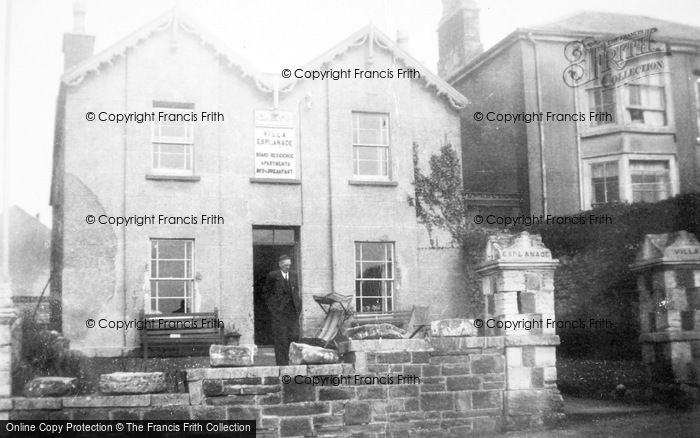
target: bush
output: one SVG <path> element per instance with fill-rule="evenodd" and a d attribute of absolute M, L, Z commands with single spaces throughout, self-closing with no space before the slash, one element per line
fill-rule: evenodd
<path fill-rule="evenodd" d="M 628 359 L 635 360 L 641 356 L 637 339 L 639 334 L 638 305 L 636 286 L 636 274 L 629 271 L 629 265 L 633 262 L 646 234 L 656 234 L 684 230 L 700 235 L 700 192 L 679 196 L 655 203 L 617 204 L 606 205 L 579 214 L 587 219 L 592 215 L 609 217 L 613 223 L 604 225 L 569 225 L 547 224 L 513 230 L 540 234 L 544 243 L 561 263 L 555 274 L 555 309 L 558 320 L 582 319 L 587 322 L 592 318 L 608 320 L 614 325 L 608 330 L 579 330 L 557 331 L 562 340 L 560 351 L 563 356 L 618 360 Z"/>
<path fill-rule="evenodd" d="M 57 332 L 39 327 L 31 317 L 31 312 L 27 311 L 23 313 L 21 321 L 21 353 L 18 364 L 13 367 L 13 392 L 18 395 L 23 391 L 24 385 L 35 377 L 53 376 L 72 377 L 81 377 L 83 356 L 77 352 L 69 350 L 68 341 Z"/>

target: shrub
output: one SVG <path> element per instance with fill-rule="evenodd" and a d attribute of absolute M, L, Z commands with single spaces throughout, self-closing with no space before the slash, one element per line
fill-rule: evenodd
<path fill-rule="evenodd" d="M 83 356 L 77 352 L 69 350 L 68 341 L 57 332 L 39 327 L 31 317 L 31 312 L 23 312 L 21 323 L 21 351 L 18 363 L 13 366 L 13 392 L 19 395 L 27 382 L 36 377 L 51 376 L 74 377 L 81 377 Z"/>

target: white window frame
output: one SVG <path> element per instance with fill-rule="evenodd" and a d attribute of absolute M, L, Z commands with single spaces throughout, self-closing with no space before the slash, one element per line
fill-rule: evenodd
<path fill-rule="evenodd" d="M 669 198 L 678 195 L 680 186 L 676 158 L 674 154 L 614 154 L 584 159 L 583 171 L 584 185 L 584 210 L 591 209 L 593 204 L 592 165 L 613 161 L 618 161 L 619 202 L 632 203 L 633 201 L 632 187 L 630 165 L 630 161 L 667 161 L 669 166 L 670 193 Z"/>
<path fill-rule="evenodd" d="M 381 313 L 395 309 L 395 283 L 396 255 L 395 242 L 391 241 L 355 241 L 353 246 L 354 254 L 354 277 L 355 281 L 354 304 L 358 313 Z M 382 310 L 363 311 L 362 306 L 365 296 L 361 293 L 358 296 L 358 286 L 361 292 L 362 286 L 361 282 L 380 282 L 382 291 L 381 300 L 382 306 Z M 371 263 L 389 263 L 387 256 L 387 247 L 390 251 L 390 256 L 391 270 L 385 274 L 387 276 L 380 278 L 364 278 L 358 275 L 358 263 L 360 268 L 360 272 L 364 272 L 362 266 L 364 262 Z M 385 246 L 384 248 L 385 260 L 362 260 L 362 250 L 360 250 L 360 260 L 357 256 L 358 252 L 358 245 L 365 244 L 380 244 Z M 385 286 L 386 282 L 391 284 L 390 292 L 387 291 Z M 376 299 L 376 297 L 372 297 L 369 299 Z M 358 307 L 358 300 L 360 305 Z"/>
<path fill-rule="evenodd" d="M 391 123 L 389 113 L 366 111 L 353 111 L 351 115 L 352 149 L 352 161 L 353 171 L 352 169 L 353 178 L 357 180 L 372 180 L 387 181 L 391 180 Z M 386 129 L 386 143 L 361 143 L 359 133 L 356 135 L 356 133 L 359 129 L 359 115 L 370 115 L 380 117 L 385 117 L 387 126 Z M 358 160 L 356 156 L 356 151 L 358 147 L 371 148 L 376 148 L 379 153 L 384 152 L 386 155 L 386 175 L 368 175 L 359 173 L 359 165 L 356 164 Z M 355 136 L 359 142 L 355 142 Z M 377 162 L 382 163 L 381 159 Z"/>
<path fill-rule="evenodd" d="M 149 291 L 145 305 L 146 313 L 160 313 L 159 305 L 158 286 L 159 282 L 180 281 L 187 284 L 186 291 L 190 290 L 189 297 L 185 291 L 184 297 L 186 313 L 198 312 L 199 303 L 197 298 L 196 281 L 196 269 L 195 264 L 196 258 L 195 247 L 195 240 L 190 238 L 151 238 L 149 241 L 149 265 L 148 291 Z M 160 258 L 153 258 L 153 244 L 161 241 L 176 241 L 183 242 L 191 246 L 190 252 L 191 256 L 190 260 L 186 258 L 180 259 L 161 259 L 164 260 L 181 260 L 185 263 L 190 262 L 190 269 L 189 276 L 179 277 L 159 277 L 153 268 L 154 262 L 157 264 Z M 151 304 L 155 298 L 155 307 Z"/>
<path fill-rule="evenodd" d="M 619 124 L 617 123 L 618 117 L 618 113 L 617 109 L 619 96 L 616 90 L 599 86 L 595 87 L 587 88 L 585 96 L 589 112 L 588 117 L 591 112 L 605 111 L 605 107 L 596 107 L 595 105 L 591 105 L 591 99 L 594 92 L 601 92 L 601 103 L 603 98 L 602 93 L 606 91 L 611 91 L 613 98 L 612 107 L 610 112 L 613 118 L 613 120 L 609 122 L 597 122 L 594 120 L 589 120 L 587 125 L 593 128 L 598 127 L 614 125 Z"/>
<path fill-rule="evenodd" d="M 633 81 L 622 86 L 622 93 L 624 109 L 624 115 L 626 123 L 635 126 L 642 126 L 654 128 L 664 128 L 669 126 L 669 114 L 668 110 L 669 106 L 667 88 L 665 80 L 665 75 L 661 75 L 659 82 L 661 84 L 654 84 L 650 83 L 652 79 L 658 77 L 658 75 L 652 75 Z M 660 89 L 663 102 L 662 107 L 655 107 L 648 104 L 641 103 L 635 104 L 631 104 L 631 89 L 635 87 L 640 88 L 640 98 L 644 98 L 645 94 L 644 89 Z M 631 115 L 631 111 L 642 111 L 643 114 L 649 112 L 663 114 L 664 122 L 662 125 L 654 125 L 646 121 L 642 122 L 634 121 Z"/>
<path fill-rule="evenodd" d="M 152 124 L 151 140 L 152 144 L 151 159 L 151 169 L 154 174 L 175 175 L 184 175 L 189 176 L 194 175 L 195 168 L 194 143 L 194 124 L 192 121 L 186 122 L 159 122 L 158 119 L 159 112 L 190 114 L 194 108 L 182 108 L 154 105 L 153 109 L 156 119 Z M 183 164 L 182 168 L 164 168 L 157 165 L 160 161 L 162 154 L 165 154 L 161 150 L 163 146 L 180 146 L 184 149 L 182 154 Z M 170 125 L 183 126 L 185 133 L 183 136 L 168 136 L 160 134 L 164 125 Z"/>
<path fill-rule="evenodd" d="M 589 202 L 592 207 L 602 204 L 617 202 L 620 202 L 621 198 L 621 182 L 619 159 L 610 159 L 608 160 L 596 161 L 587 163 L 589 171 L 589 177 L 587 181 L 589 186 L 590 194 Z M 600 203 L 595 203 L 593 198 L 595 194 L 595 190 L 593 180 L 593 166 L 603 165 L 604 166 L 609 163 L 614 163 L 614 165 L 617 169 L 617 179 L 618 201 L 607 201 Z"/>

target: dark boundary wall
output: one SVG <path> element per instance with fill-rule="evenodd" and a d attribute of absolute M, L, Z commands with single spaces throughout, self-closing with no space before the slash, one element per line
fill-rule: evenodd
<path fill-rule="evenodd" d="M 276 367 L 202 368 L 187 370 L 188 394 L 101 395 L 54 398 L 19 398 L 0 400 L 0 410 L 9 413 L 10 420 L 51 419 L 112 419 L 116 420 L 195 419 L 256 420 L 259 436 L 352 436 L 358 434 L 369 437 L 399 436 L 460 437 L 544 425 L 561 417 L 561 400 L 554 381 L 546 378 L 533 381 L 529 389 L 507 390 L 509 378 L 505 351 L 513 341 L 522 350 L 532 336 L 519 336 L 514 339 L 503 337 L 461 337 L 366 341 L 352 341 L 342 347 L 345 359 L 354 363 Z M 356 376 L 394 378 L 394 384 L 342 385 L 294 383 L 295 377 L 349 376 L 352 382 Z M 416 381 L 397 384 L 399 376 L 416 376 Z M 532 375 L 542 374 L 533 362 Z M 557 336 L 550 336 L 549 343 L 558 344 Z M 290 375 L 292 383 L 282 383 Z M 542 344 L 541 335 L 535 342 Z"/>

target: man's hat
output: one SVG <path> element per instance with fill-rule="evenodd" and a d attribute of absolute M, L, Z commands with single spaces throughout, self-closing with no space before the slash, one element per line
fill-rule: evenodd
<path fill-rule="evenodd" d="M 291 262 L 291 258 L 288 255 L 284 254 L 278 258 L 278 262 L 281 262 L 285 260 L 290 260 Z"/>

